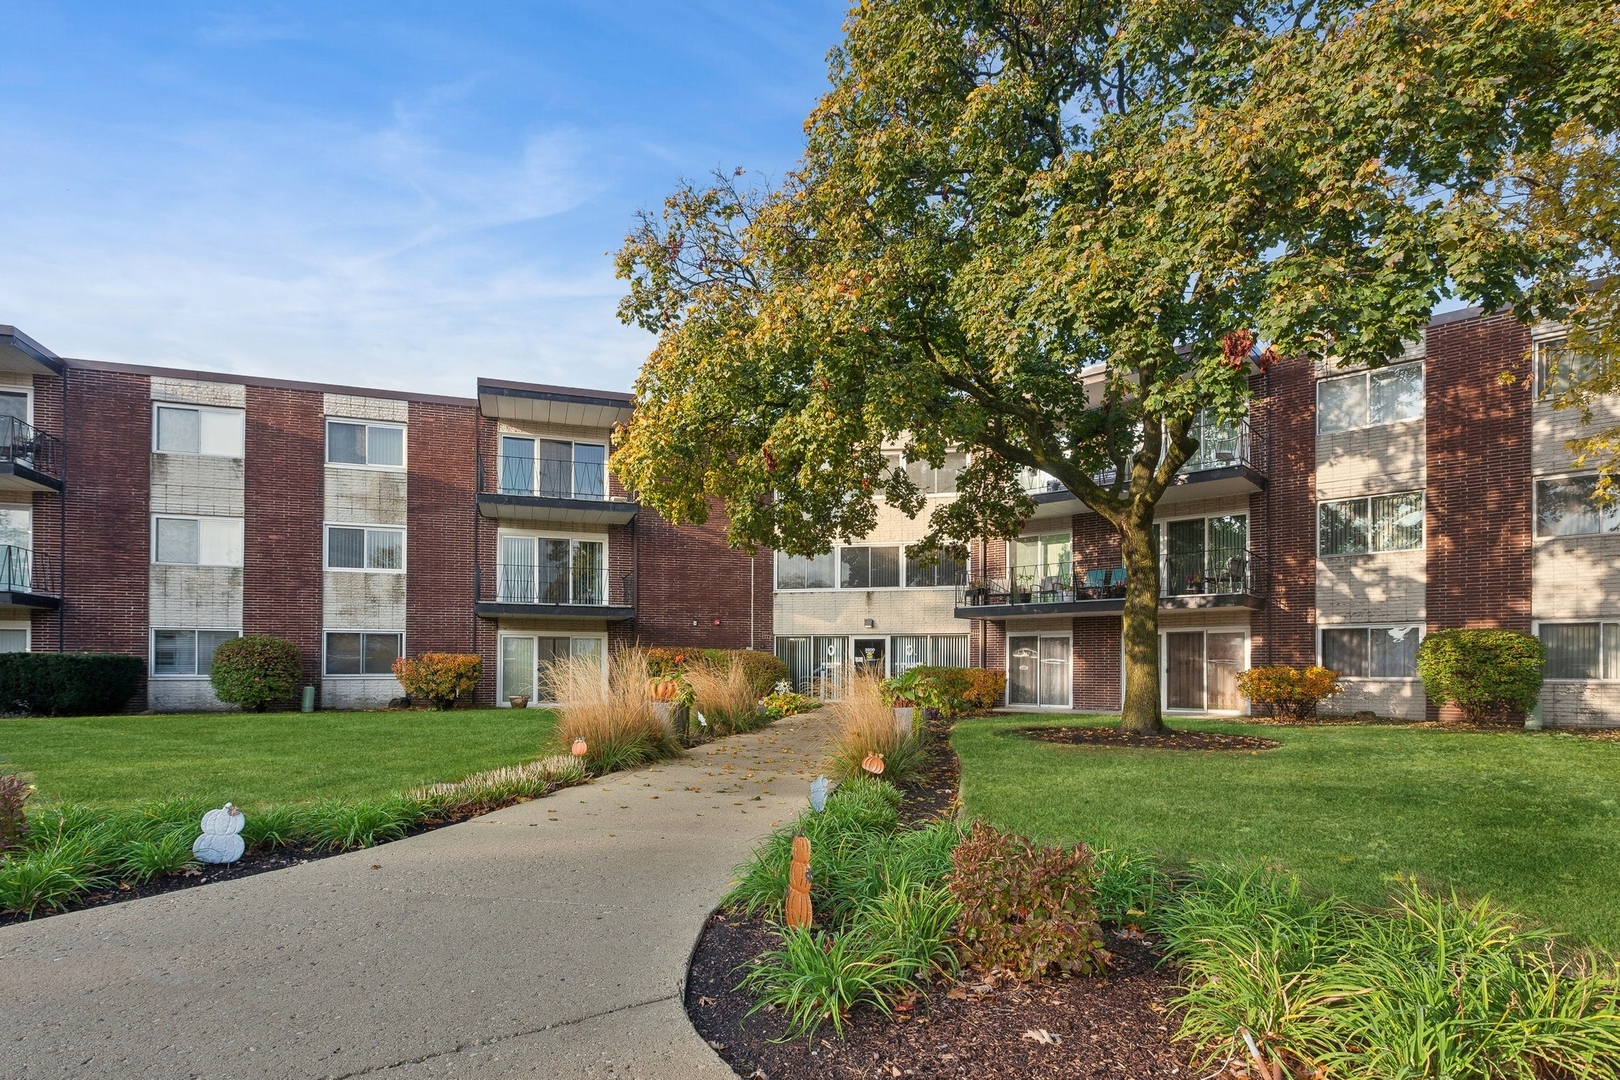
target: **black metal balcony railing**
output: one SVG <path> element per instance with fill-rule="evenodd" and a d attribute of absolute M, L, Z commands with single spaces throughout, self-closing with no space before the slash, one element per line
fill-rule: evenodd
<path fill-rule="evenodd" d="M 610 576 L 603 567 L 575 567 L 503 563 L 480 573 L 478 601 L 489 603 L 548 606 L 634 606 L 634 574 Z"/>
<path fill-rule="evenodd" d="M 604 463 L 504 455 L 500 457 L 496 492 L 502 495 L 600 501 L 611 501 L 607 487 Z"/>
<path fill-rule="evenodd" d="M 36 552 L 22 547 L 0 545 L 0 591 L 48 596 L 60 596 L 59 570 L 55 558 L 46 553 Z"/>
<path fill-rule="evenodd" d="M 961 607 L 1072 603 L 1123 599 L 1127 580 L 1124 566 L 1088 566 L 1076 561 L 1068 569 L 1054 573 L 1016 565 L 1007 578 L 969 584 L 957 590 L 956 606 Z M 1258 595 L 1259 571 L 1253 552 L 1225 549 L 1168 554 L 1160 559 L 1160 596 L 1164 598 L 1196 596 Z"/>
<path fill-rule="evenodd" d="M 57 480 L 61 480 L 63 471 L 63 454 L 62 441 L 55 436 L 46 433 L 15 417 L 0 415 L 0 462 L 21 465 Z"/>
<path fill-rule="evenodd" d="M 1178 472 L 1181 477 L 1189 477 L 1197 473 L 1235 467 L 1249 467 L 1264 473 L 1264 463 L 1260 460 L 1263 443 L 1254 438 L 1249 420 L 1245 418 L 1238 422 L 1222 424 L 1200 422 L 1193 430 L 1200 446 Z M 1026 469 L 1022 473 L 1022 488 L 1032 496 L 1065 491 L 1062 483 L 1044 473 Z M 1102 487 L 1112 486 L 1116 471 L 1110 467 L 1095 472 L 1091 478 Z"/>

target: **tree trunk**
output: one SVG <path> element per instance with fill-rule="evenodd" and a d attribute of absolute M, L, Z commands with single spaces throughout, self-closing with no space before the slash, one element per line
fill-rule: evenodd
<path fill-rule="evenodd" d="M 1125 602 L 1122 620 L 1125 684 L 1120 731 L 1149 734 L 1165 730 L 1161 715 L 1159 644 L 1157 615 L 1160 584 L 1158 553 L 1153 545 L 1151 509 L 1144 520 L 1135 514 L 1128 516 L 1121 528 L 1122 548 L 1127 575 Z"/>

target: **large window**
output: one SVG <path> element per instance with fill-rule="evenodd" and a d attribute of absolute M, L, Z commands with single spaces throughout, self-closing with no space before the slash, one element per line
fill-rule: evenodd
<path fill-rule="evenodd" d="M 1568 536 L 1620 532 L 1620 501 L 1601 507 L 1594 496 L 1600 478 L 1595 474 L 1536 481 L 1536 531 L 1538 536 Z"/>
<path fill-rule="evenodd" d="M 892 672 L 897 676 L 916 666 L 969 667 L 968 634 L 955 635 L 897 635 L 892 638 Z"/>
<path fill-rule="evenodd" d="M 158 516 L 154 518 L 153 562 L 163 564 L 238 567 L 243 564 L 243 519 L 234 518 Z"/>
<path fill-rule="evenodd" d="M 1423 546 L 1424 497 L 1419 491 L 1396 494 L 1320 503 L 1319 508 L 1319 552 L 1322 557 L 1418 549 Z"/>
<path fill-rule="evenodd" d="M 952 494 L 957 491 L 958 476 L 968 463 L 968 454 L 959 452 L 951 452 L 944 455 L 941 468 L 935 469 L 927 461 L 906 462 L 902 453 L 891 451 L 884 454 L 889 467 L 903 469 L 912 481 L 924 495 Z"/>
<path fill-rule="evenodd" d="M 1424 379 L 1422 362 L 1413 362 L 1318 381 L 1318 432 L 1331 433 L 1422 418 L 1424 414 Z"/>
<path fill-rule="evenodd" d="M 500 672 L 499 671 L 500 702 L 505 704 L 513 697 L 529 697 L 532 704 L 550 697 L 547 675 L 549 667 L 560 660 L 572 657 L 590 659 L 600 669 L 604 652 L 604 639 L 600 637 L 579 637 L 532 635 L 501 635 Z"/>
<path fill-rule="evenodd" d="M 402 634 L 398 632 L 378 631 L 334 631 L 325 633 L 325 674 L 329 676 L 360 675 L 392 675 L 394 662 L 402 655 Z"/>
<path fill-rule="evenodd" d="M 812 556 L 797 556 L 778 551 L 776 559 L 777 579 L 777 590 L 829 589 L 835 586 L 835 552 L 828 552 Z"/>
<path fill-rule="evenodd" d="M 604 444 L 508 436 L 502 436 L 499 468 L 499 487 L 502 494 L 555 498 L 601 500 L 606 497 L 606 448 Z"/>
<path fill-rule="evenodd" d="M 166 453 L 241 458 L 244 454 L 245 413 L 239 409 L 184 406 L 156 405 L 154 419 L 154 450 Z"/>
<path fill-rule="evenodd" d="M 1050 577 L 1065 585 L 1070 583 L 1072 575 L 1072 537 L 1069 532 L 1018 537 L 1010 543 L 1009 558 L 1012 579 L 1015 585 L 1030 587 Z"/>
<path fill-rule="evenodd" d="M 351 420 L 328 420 L 326 425 L 327 443 L 327 460 L 329 464 L 399 468 L 405 465 L 405 431 L 402 426 Z"/>
<path fill-rule="evenodd" d="M 1421 633 L 1418 626 L 1383 626 L 1379 627 L 1336 627 L 1321 629 L 1321 664 L 1348 678 L 1407 679 L 1417 678 L 1416 659 Z"/>
<path fill-rule="evenodd" d="M 152 674 L 159 676 L 206 676 L 210 674 L 215 650 L 221 643 L 241 636 L 239 630 L 159 629 L 153 629 Z"/>
<path fill-rule="evenodd" d="M 337 570 L 404 571 L 404 533 L 401 529 L 327 525 L 327 568 Z"/>
<path fill-rule="evenodd" d="M 501 537 L 498 588 L 499 602 L 525 604 L 602 605 L 607 603 L 606 575 L 607 557 L 605 541 L 569 538 L 506 535 Z"/>
<path fill-rule="evenodd" d="M 1536 630 L 1547 650 L 1544 677 L 1548 679 L 1581 680 L 1620 680 L 1620 622 L 1586 622 L 1582 623 L 1541 623 Z"/>
<path fill-rule="evenodd" d="M 840 588 L 851 589 L 899 588 L 901 582 L 901 548 L 897 545 L 881 546 L 855 546 L 840 548 Z"/>
<path fill-rule="evenodd" d="M 1534 350 L 1537 398 L 1543 400 L 1556 398 L 1564 394 L 1575 384 L 1597 374 L 1598 366 L 1594 357 L 1588 354 L 1576 352 L 1568 348 L 1563 340 L 1536 342 Z"/>
<path fill-rule="evenodd" d="M 907 557 L 906 562 L 906 586 L 912 588 L 952 587 L 961 584 L 966 580 L 966 569 L 963 563 L 947 555 L 941 555 L 936 563 L 929 565 Z"/>
<path fill-rule="evenodd" d="M 0 653 L 13 652 L 29 652 L 29 643 L 30 628 L 24 627 L 8 627 L 0 628 Z"/>

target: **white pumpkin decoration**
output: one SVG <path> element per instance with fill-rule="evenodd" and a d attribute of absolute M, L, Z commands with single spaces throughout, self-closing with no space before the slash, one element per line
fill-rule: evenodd
<path fill-rule="evenodd" d="M 222 808 L 210 811 L 203 816 L 201 823 L 201 834 L 193 843 L 193 854 L 199 861 L 214 864 L 228 864 L 236 861 L 244 854 L 245 846 L 240 834 L 245 824 L 245 816 L 232 804 L 228 802 Z"/>

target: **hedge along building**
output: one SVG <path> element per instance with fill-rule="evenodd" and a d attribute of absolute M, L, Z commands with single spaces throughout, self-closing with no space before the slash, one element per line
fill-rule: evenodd
<path fill-rule="evenodd" d="M 1546 723 L 1573 726 L 1620 726 L 1620 512 L 1593 503 L 1594 476 L 1575 469 L 1566 442 L 1586 430 L 1576 410 L 1555 411 L 1544 395 L 1562 334 L 1556 325 L 1524 329 L 1509 315 L 1468 310 L 1437 316 L 1397 362 L 1371 372 L 1287 360 L 1251 374 L 1252 406 L 1243 424 L 1204 431 L 1200 448 L 1158 507 L 1162 705 L 1171 712 L 1245 713 L 1236 678 L 1248 665 L 1320 663 L 1343 672 L 1346 691 L 1321 709 L 1420 719 L 1435 713 L 1415 675 L 1416 645 L 1430 631 L 1455 627 L 1505 627 L 1539 635 L 1549 652 L 1541 706 Z M 1118 711 L 1123 694 L 1119 540 L 1100 518 L 1043 476 L 1029 478 L 1038 508 L 1015 543 L 977 542 L 955 614 L 971 627 L 972 663 L 1008 671 L 1010 705 Z M 1620 424 L 1620 401 L 1601 403 L 1592 427 Z"/>
<path fill-rule="evenodd" d="M 727 548 L 721 516 L 703 527 L 674 528 L 628 498 L 605 471 L 612 426 L 631 414 L 628 394 L 480 380 L 474 399 L 63 359 L 10 326 L 0 331 L 0 649 L 120 653 L 147 660 L 146 704 L 154 710 L 218 708 L 207 676 L 214 647 L 239 634 L 272 634 L 294 642 L 323 707 L 373 707 L 403 693 L 390 670 L 395 657 L 431 651 L 477 653 L 485 662 L 478 700 L 502 704 L 514 693 L 538 700 L 537 674 L 556 655 L 604 656 L 611 645 L 634 643 L 683 647 L 770 648 L 770 554 L 751 556 Z"/>

